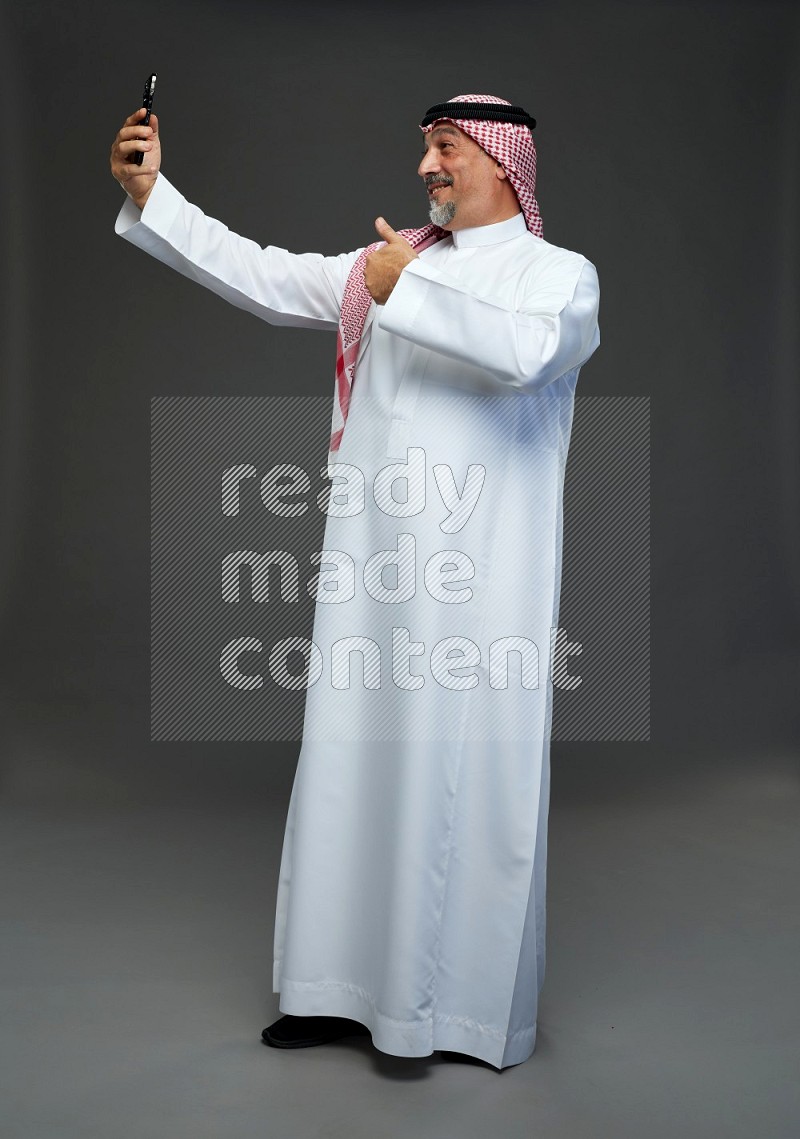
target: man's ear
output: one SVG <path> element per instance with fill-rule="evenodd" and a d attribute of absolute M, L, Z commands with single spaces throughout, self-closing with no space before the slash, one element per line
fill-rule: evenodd
<path fill-rule="evenodd" d="M 507 180 L 507 175 L 504 169 L 500 163 L 497 163 L 496 168 L 496 177 L 500 180 Z"/>

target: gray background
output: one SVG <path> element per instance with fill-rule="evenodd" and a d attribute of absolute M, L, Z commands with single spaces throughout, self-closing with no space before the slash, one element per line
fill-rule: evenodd
<path fill-rule="evenodd" d="M 797 655 L 799 607 L 797 267 L 800 17 L 795 4 L 410 4 L 274 7 L 256 3 L 28 4 L 2 9 L 2 463 L 3 769 L 6 1077 L 1 1111 L 10 1137 L 307 1134 L 628 1136 L 793 1135 L 797 1109 L 792 1060 L 797 1050 Z M 585 253 L 600 270 L 602 346 L 580 377 L 582 394 L 651 395 L 653 455 L 652 743 L 554 746 L 549 876 L 548 972 L 535 1057 L 501 1075 L 480 1066 L 391 1059 L 360 1042 L 287 1055 L 262 1048 L 257 1035 L 277 1012 L 270 981 L 275 874 L 297 745 L 149 743 L 149 403 L 151 395 L 325 394 L 332 389 L 332 337 L 270 328 L 160 267 L 112 233 L 122 194 L 107 172 L 108 147 L 154 68 L 167 176 L 209 213 L 262 242 L 333 253 L 365 243 L 378 212 L 397 227 L 425 221 L 416 123 L 429 104 L 465 91 L 489 91 L 520 102 L 538 118 L 539 198 L 547 240 Z"/>

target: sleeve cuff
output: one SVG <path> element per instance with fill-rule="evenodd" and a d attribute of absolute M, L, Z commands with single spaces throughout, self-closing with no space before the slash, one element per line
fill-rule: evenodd
<path fill-rule="evenodd" d="M 162 237 L 166 236 L 185 199 L 160 171 L 143 210 L 139 209 L 131 199 L 127 197 L 116 219 L 115 232 L 128 240 L 136 240 L 138 226 Z"/>
<path fill-rule="evenodd" d="M 389 332 L 410 339 L 419 313 L 427 299 L 431 283 L 440 279 L 440 274 L 431 266 L 426 264 L 421 258 L 417 257 L 404 268 L 389 298 L 378 314 L 378 322 L 381 328 Z"/>

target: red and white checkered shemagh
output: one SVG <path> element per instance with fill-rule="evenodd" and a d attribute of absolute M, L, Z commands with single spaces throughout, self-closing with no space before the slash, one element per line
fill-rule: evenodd
<path fill-rule="evenodd" d="M 530 129 L 518 123 L 458 119 L 445 117 L 421 128 L 427 134 L 441 121 L 450 121 L 472 138 L 490 155 L 502 165 L 516 193 L 529 231 L 538 237 L 542 237 L 542 223 L 535 195 L 536 173 L 536 149 Z M 348 411 L 351 391 L 355 376 L 355 367 L 365 322 L 372 299 L 364 280 L 364 269 L 367 255 L 386 243 L 377 240 L 363 250 L 352 267 L 344 289 L 337 340 L 335 392 L 329 453 L 329 465 L 334 462 L 336 453 L 339 449 Z M 430 223 L 418 229 L 405 229 L 397 231 L 416 250 L 421 250 L 448 236 L 448 232 Z M 491 95 L 470 94 L 454 96 L 449 102 L 500 103 L 511 106 L 510 102 Z"/>

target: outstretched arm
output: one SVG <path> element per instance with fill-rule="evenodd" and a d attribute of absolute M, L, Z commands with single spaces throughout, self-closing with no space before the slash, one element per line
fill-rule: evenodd
<path fill-rule="evenodd" d="M 254 241 L 240 236 L 187 201 L 160 171 L 161 153 L 157 118 L 153 129 L 136 125 L 144 110 L 129 117 L 117 135 L 111 153 L 112 173 L 129 195 L 116 220 L 117 234 L 236 305 L 273 324 L 325 329 L 336 329 L 346 278 L 359 251 L 330 258 L 317 253 L 293 254 L 276 246 L 261 247 Z M 133 155 L 138 148 L 146 152 L 142 166 L 133 165 Z"/>

